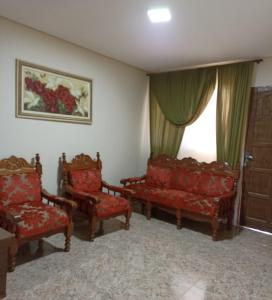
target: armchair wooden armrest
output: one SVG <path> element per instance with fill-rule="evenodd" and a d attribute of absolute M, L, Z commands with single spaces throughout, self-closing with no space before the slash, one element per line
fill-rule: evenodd
<path fill-rule="evenodd" d="M 88 201 L 93 205 L 100 203 L 100 202 L 99 198 L 95 196 L 85 192 L 75 190 L 71 185 L 67 185 L 65 188 L 65 191 L 73 197 L 78 199 L 81 200 Z"/>
<path fill-rule="evenodd" d="M 15 215 L 12 214 L 8 212 L 8 211 L 4 206 L 0 205 L 0 220 L 2 225 L 1 226 L 6 230 L 12 233 L 16 233 L 17 224 L 22 220 L 21 216 L 19 214 Z"/>
<path fill-rule="evenodd" d="M 119 193 L 123 196 L 126 196 L 134 193 L 134 191 L 129 189 L 127 189 L 124 187 L 122 187 L 111 185 L 104 181 L 102 181 L 102 188 L 105 188 L 109 190 L 107 191 L 113 191 L 115 193 Z"/>
<path fill-rule="evenodd" d="M 63 206 L 70 210 L 75 210 L 77 207 L 77 203 L 71 200 L 66 199 L 66 198 L 50 194 L 49 192 L 44 189 L 42 189 L 42 197 L 48 200 L 49 201 L 61 206 Z"/>
<path fill-rule="evenodd" d="M 5 220 L 10 223 L 16 224 L 22 220 L 21 216 L 18 214 L 19 215 L 14 215 L 8 212 L 6 208 L 4 206 L 0 205 L 0 218 L 4 219 Z"/>
<path fill-rule="evenodd" d="M 146 175 L 142 175 L 141 177 L 136 177 L 121 179 L 120 182 L 122 184 L 125 186 L 128 184 L 134 184 L 143 182 L 146 178 Z"/>

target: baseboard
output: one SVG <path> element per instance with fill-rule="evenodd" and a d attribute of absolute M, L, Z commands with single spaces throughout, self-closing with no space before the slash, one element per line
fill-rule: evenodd
<path fill-rule="evenodd" d="M 257 232 L 272 236 L 272 233 L 270 232 L 265 231 L 249 227 L 245 226 L 239 225 L 239 227 L 243 228 Z"/>

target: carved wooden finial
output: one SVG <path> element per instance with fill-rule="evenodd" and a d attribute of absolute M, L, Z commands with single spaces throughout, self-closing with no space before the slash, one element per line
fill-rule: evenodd
<path fill-rule="evenodd" d="M 98 169 L 102 169 L 102 161 L 100 159 L 100 154 L 101 153 L 97 152 L 97 160 L 98 164 L 97 165 Z"/>
<path fill-rule="evenodd" d="M 36 163 L 40 163 L 40 157 L 38 153 L 35 155 L 36 161 Z"/>
<path fill-rule="evenodd" d="M 62 156 L 63 163 L 64 162 L 66 162 L 66 155 L 63 151 Z"/>
<path fill-rule="evenodd" d="M 35 162 L 36 169 L 40 177 L 41 177 L 42 173 L 42 166 L 40 162 L 40 157 L 38 153 L 37 155 L 36 153 L 35 158 L 36 164 Z"/>

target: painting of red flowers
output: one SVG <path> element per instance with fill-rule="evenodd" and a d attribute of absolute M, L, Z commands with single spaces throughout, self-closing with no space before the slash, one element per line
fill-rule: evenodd
<path fill-rule="evenodd" d="M 17 94 L 16 117 L 27 118 L 80 123 L 91 124 L 92 120 L 92 81 L 89 79 L 40 66 L 18 60 L 16 61 L 17 73 Z"/>

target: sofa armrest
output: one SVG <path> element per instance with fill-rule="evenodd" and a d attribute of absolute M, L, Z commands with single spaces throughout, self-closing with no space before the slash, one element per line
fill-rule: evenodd
<path fill-rule="evenodd" d="M 216 205 L 219 216 L 223 218 L 231 214 L 231 215 L 233 214 L 234 204 L 234 200 L 236 196 L 236 190 L 230 192 L 214 198 L 214 202 Z"/>
<path fill-rule="evenodd" d="M 66 185 L 65 188 L 65 192 L 69 194 L 74 198 L 85 201 L 88 201 L 91 202 L 89 203 L 94 205 L 100 203 L 100 200 L 95 196 L 85 192 L 75 190 L 71 185 Z"/>
<path fill-rule="evenodd" d="M 122 179 L 121 178 L 120 183 L 124 185 L 125 187 L 128 184 L 132 184 L 141 183 L 145 181 L 146 179 L 146 175 L 144 175 L 140 177 L 135 177 Z"/>
<path fill-rule="evenodd" d="M 231 201 L 235 198 L 236 194 L 236 190 L 234 191 L 232 191 L 224 194 L 220 196 L 214 198 L 214 202 L 218 204 L 219 204 Z"/>

